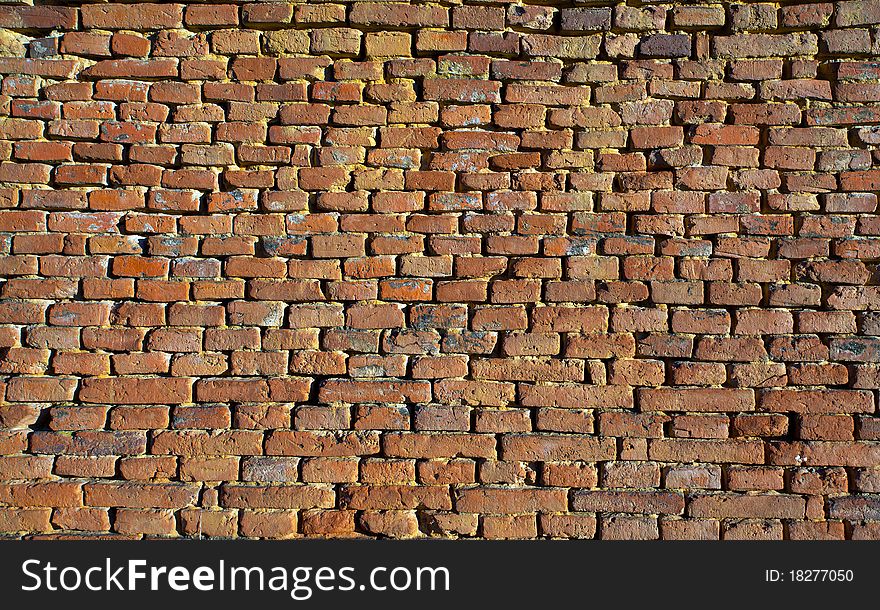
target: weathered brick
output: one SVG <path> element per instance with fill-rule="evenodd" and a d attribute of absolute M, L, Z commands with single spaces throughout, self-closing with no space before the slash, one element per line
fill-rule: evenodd
<path fill-rule="evenodd" d="M 688 515 L 696 517 L 721 518 L 727 518 L 745 515 L 757 518 L 772 518 L 803 519 L 805 515 L 805 500 L 800 496 L 777 495 L 747 495 L 714 494 L 694 497 L 688 503 Z"/>
<path fill-rule="evenodd" d="M 192 395 L 192 380 L 185 378 L 108 378 L 91 378 L 83 380 L 78 399 L 88 403 L 135 404 L 177 404 L 190 402 Z"/>

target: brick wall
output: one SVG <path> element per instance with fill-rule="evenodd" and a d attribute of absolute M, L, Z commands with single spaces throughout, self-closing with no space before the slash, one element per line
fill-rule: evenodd
<path fill-rule="evenodd" d="M 879 317 L 877 192 L 880 188 L 880 2 L 703 4 L 435 2 L 430 3 L 50 4 L 36 0 L 34 6 L 0 5 L 0 347 L 0 530 L 10 536 L 387 536 L 653 538 L 859 538 L 880 536 Z"/>

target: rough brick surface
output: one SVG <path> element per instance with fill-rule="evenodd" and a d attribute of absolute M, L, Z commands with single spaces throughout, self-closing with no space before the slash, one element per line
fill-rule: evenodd
<path fill-rule="evenodd" d="M 880 533 L 880 315 L 878 194 L 880 190 L 880 3 L 871 1 L 747 3 L 465 2 L 49 3 L 0 7 L 0 536 L 414 537 L 667 539 L 866 538 Z"/>

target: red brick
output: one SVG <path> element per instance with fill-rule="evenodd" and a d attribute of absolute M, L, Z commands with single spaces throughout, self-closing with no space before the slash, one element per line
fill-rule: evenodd
<path fill-rule="evenodd" d="M 91 378 L 83 380 L 79 394 L 79 399 L 88 403 L 130 404 L 179 404 L 191 401 L 192 393 L 192 380 L 184 378 L 164 378 L 108 377 L 106 378 Z"/>

